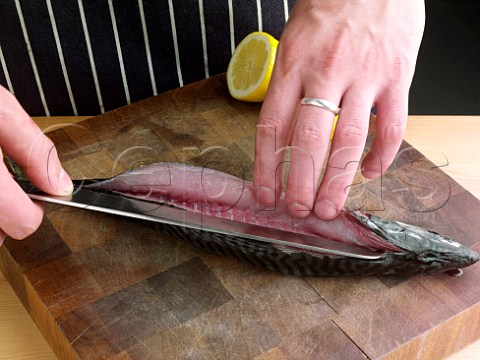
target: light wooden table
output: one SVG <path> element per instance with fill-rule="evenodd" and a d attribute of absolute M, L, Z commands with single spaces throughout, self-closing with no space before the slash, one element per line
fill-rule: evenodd
<path fill-rule="evenodd" d="M 410 116 L 406 137 L 406 140 L 439 165 L 445 163 L 445 156 L 450 164 L 442 169 L 478 198 L 480 198 L 480 116 L 467 117 Z M 4 276 L 0 272 L 0 360 L 27 360 L 31 359 L 40 360 L 50 360 L 57 359 L 40 332 L 20 302 L 10 286 Z M 54 129 L 60 124 L 67 124 L 80 121 L 88 117 L 55 117 L 51 118 L 34 118 L 42 129 Z M 450 357 L 449 360 L 480 360 L 480 340 L 460 352 Z"/>

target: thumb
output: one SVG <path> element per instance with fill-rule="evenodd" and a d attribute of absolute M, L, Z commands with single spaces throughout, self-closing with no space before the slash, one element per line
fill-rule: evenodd
<path fill-rule="evenodd" d="M 56 149 L 52 141 L 47 137 L 27 114 L 13 96 L 5 89 L 0 86 L 0 124 L 0 144 L 3 150 L 11 156 L 22 168 L 33 184 L 42 190 L 53 195 L 66 195 L 72 192 L 73 188 L 72 181 L 61 165 Z"/>

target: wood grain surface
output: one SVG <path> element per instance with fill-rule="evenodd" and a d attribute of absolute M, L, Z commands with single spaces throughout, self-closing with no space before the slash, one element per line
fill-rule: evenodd
<path fill-rule="evenodd" d="M 396 278 L 305 279 L 279 275 L 235 261 L 207 254 L 131 220 L 47 205 L 45 221 L 37 233 L 23 242 L 8 240 L 0 250 L 2 269 L 32 317 L 60 358 L 165 359 L 187 358 L 214 359 L 365 359 L 443 358 L 480 337 L 480 310 L 479 265 L 469 268 L 461 278 L 453 278 L 445 275 Z M 106 177 L 144 163 L 168 160 L 204 164 L 250 178 L 253 158 L 253 137 L 258 105 L 239 103 L 228 98 L 223 77 L 217 77 L 97 117 L 86 122 L 51 133 L 67 169 L 73 177 Z M 405 143 L 404 155 L 384 181 L 387 191 L 412 174 L 418 185 L 436 185 L 437 196 L 416 197 L 415 210 L 437 207 L 448 197 L 448 202 L 437 210 L 423 213 L 399 211 L 397 201 L 411 198 L 385 197 L 385 213 L 453 236 L 478 250 L 479 201 Z M 373 190 L 353 200 L 377 205 L 380 197 Z"/>

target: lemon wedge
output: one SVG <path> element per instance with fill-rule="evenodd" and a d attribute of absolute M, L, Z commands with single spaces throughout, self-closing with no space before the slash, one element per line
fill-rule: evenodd
<path fill-rule="evenodd" d="M 334 122 L 332 129 L 331 135 L 330 136 L 330 140 L 334 140 L 333 139 L 335 132 L 337 124 L 338 118 L 339 114 L 335 115 Z"/>
<path fill-rule="evenodd" d="M 239 100 L 254 102 L 260 102 L 264 100 L 270 81 L 274 66 L 278 43 L 276 39 L 269 34 L 264 32 L 253 32 L 245 37 L 236 48 L 228 66 L 227 75 L 227 82 L 229 91 L 232 96 Z"/>

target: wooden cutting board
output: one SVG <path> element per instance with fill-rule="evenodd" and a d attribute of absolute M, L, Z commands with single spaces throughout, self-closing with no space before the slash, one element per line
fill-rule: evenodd
<path fill-rule="evenodd" d="M 299 278 L 277 274 L 241 262 L 212 255 L 191 247 L 188 242 L 164 235 L 137 221 L 83 210 L 47 205 L 44 222 L 36 233 L 24 241 L 7 240 L 0 250 L 0 266 L 25 306 L 59 357 L 63 359 L 300 359 L 440 359 L 460 349 L 480 337 L 480 263 L 468 268 L 460 278 L 442 274 L 434 276 L 349 278 Z M 215 168 L 251 180 L 255 126 L 260 105 L 238 102 L 229 97 L 224 76 L 213 78 L 133 104 L 49 134 L 57 146 L 62 162 L 73 178 L 109 177 L 128 169 L 158 161 L 186 162 Z M 423 226 L 452 237 L 480 252 L 480 202 L 405 142 L 394 166 L 381 180 L 367 181 L 358 175 L 349 200 L 349 206 L 363 205 L 372 213 Z"/>

